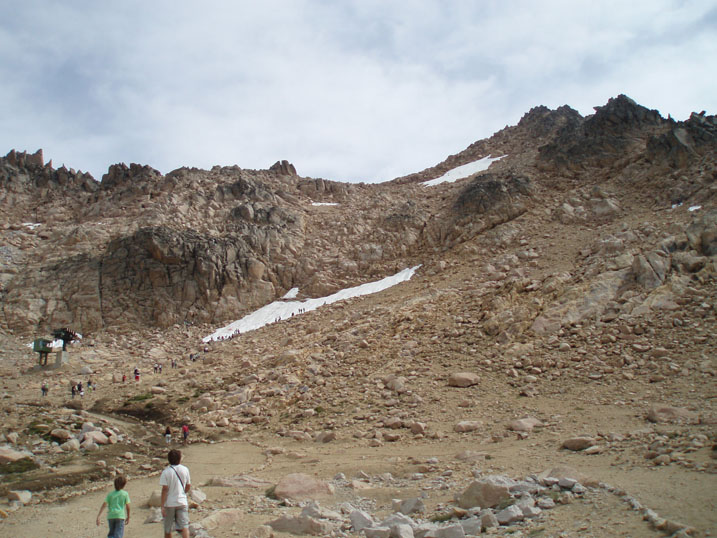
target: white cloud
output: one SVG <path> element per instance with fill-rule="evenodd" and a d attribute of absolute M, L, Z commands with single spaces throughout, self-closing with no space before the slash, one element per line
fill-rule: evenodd
<path fill-rule="evenodd" d="M 645 105 L 684 119 L 693 109 L 716 113 L 715 72 L 708 66 L 717 51 L 717 12 L 710 1 L 568 2 L 487 2 L 420 0 L 405 2 L 362 0 L 331 2 L 318 0 L 247 2 L 129 1 L 106 5 L 83 1 L 56 3 L 13 0 L 0 24 L 0 78 L 0 112 L 5 128 L 0 134 L 0 150 L 44 148 L 47 157 L 76 168 L 90 169 L 97 178 L 114 162 L 141 162 L 167 172 L 182 165 L 207 168 L 215 164 L 236 164 L 248 168 L 264 168 L 281 158 L 293 161 L 300 174 L 342 180 L 383 180 L 417 171 L 518 120 L 531 106 L 569 104 L 585 115 L 611 97 L 624 92 Z"/>

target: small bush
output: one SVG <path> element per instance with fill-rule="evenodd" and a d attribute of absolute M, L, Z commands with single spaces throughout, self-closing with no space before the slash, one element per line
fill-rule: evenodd
<path fill-rule="evenodd" d="M 27 472 L 35 469 L 39 467 L 39 466 L 35 461 L 30 458 L 25 458 L 12 462 L 0 465 L 0 473 L 5 474 L 14 474 Z"/>
<path fill-rule="evenodd" d="M 132 402 L 137 402 L 146 400 L 150 399 L 154 397 L 154 395 L 150 393 L 145 393 L 147 394 L 139 394 L 132 397 L 127 401 Z"/>
<path fill-rule="evenodd" d="M 452 519 L 454 514 L 450 513 L 442 513 L 438 514 L 434 514 L 429 520 L 435 523 L 440 523 L 448 521 Z"/>

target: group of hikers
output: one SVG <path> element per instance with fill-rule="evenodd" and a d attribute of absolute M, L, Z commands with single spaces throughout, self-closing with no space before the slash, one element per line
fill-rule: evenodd
<path fill-rule="evenodd" d="M 189 427 L 185 422 L 181 428 L 183 444 L 187 445 L 189 434 Z M 171 443 L 172 439 L 172 432 L 170 426 L 167 426 L 164 434 L 167 446 Z"/>
<path fill-rule="evenodd" d="M 80 382 L 71 384 L 71 393 L 73 400 L 77 394 L 83 399 L 85 393 L 83 385 L 81 381 Z M 87 384 L 87 390 L 95 390 L 96 386 L 93 384 L 91 379 L 88 379 Z"/>
<path fill-rule="evenodd" d="M 191 488 L 191 482 L 189 469 L 181 464 L 182 454 L 179 450 L 173 449 L 168 452 L 168 466 L 161 472 L 159 483 L 162 488 L 161 493 L 161 512 L 163 519 L 164 534 L 165 538 L 171 538 L 171 532 L 176 531 L 184 538 L 189 538 L 188 494 Z M 129 524 L 130 518 L 130 494 L 124 489 L 128 480 L 123 476 L 117 476 L 114 481 L 114 490 L 108 494 L 100 508 L 96 521 L 98 527 L 101 523 L 101 516 L 106 507 L 109 530 L 108 538 L 123 538 L 125 525 Z"/>
<path fill-rule="evenodd" d="M 73 400 L 78 394 L 83 399 L 85 392 L 85 388 L 81 381 L 77 382 L 72 381 L 70 389 Z M 40 388 L 42 397 L 47 397 L 49 393 L 49 387 L 47 381 L 43 381 Z M 96 388 L 96 384 L 91 381 L 93 380 L 88 379 L 86 386 L 88 390 L 94 391 Z"/>

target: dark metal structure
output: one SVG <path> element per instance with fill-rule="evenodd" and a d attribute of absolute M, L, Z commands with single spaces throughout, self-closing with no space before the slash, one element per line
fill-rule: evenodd
<path fill-rule="evenodd" d="M 78 336 L 77 333 L 67 328 L 62 328 L 53 330 L 52 334 L 55 339 L 59 339 L 63 341 L 63 345 L 62 350 L 65 351 L 67 350 L 67 344 L 72 341 L 77 339 Z"/>

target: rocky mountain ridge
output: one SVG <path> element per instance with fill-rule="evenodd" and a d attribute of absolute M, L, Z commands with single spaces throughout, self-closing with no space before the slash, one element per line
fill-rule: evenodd
<path fill-rule="evenodd" d="M 635 176 L 669 175 L 670 189 L 652 189 L 656 204 L 678 203 L 686 199 L 699 203 L 713 195 L 710 173 L 699 172 L 700 186 L 673 177 L 674 171 L 714 161 L 715 118 L 696 114 L 684 123 L 666 119 L 620 95 L 585 119 L 567 106 L 553 111 L 541 106 L 529 111 L 516 127 L 509 127 L 424 172 L 379 185 L 347 184 L 297 176 L 292 164 L 277 162 L 269 171 L 244 170 L 237 167 L 216 167 L 209 171 L 183 168 L 164 175 L 145 165 L 113 165 L 98 184 L 85 174 L 42 164 L 42 152 L 31 155 L 12 152 L 0 162 L 3 171 L 1 208 L 7 237 L 1 283 L 5 327 L 26 332 L 68 325 L 88 333 L 123 323 L 166 327 L 176 323 L 219 323 L 255 309 L 297 286 L 305 295 L 318 296 L 425 261 L 435 252 L 450 250 L 503 223 L 514 220 L 539 201 L 546 188 L 565 189 L 573 181 L 584 182 L 585 171 L 594 165 L 637 187 Z M 489 155 L 507 157 L 470 181 L 428 188 L 419 184 L 456 166 Z M 611 212 L 609 200 L 598 211 Z M 339 208 L 311 204 L 340 203 Z"/>

